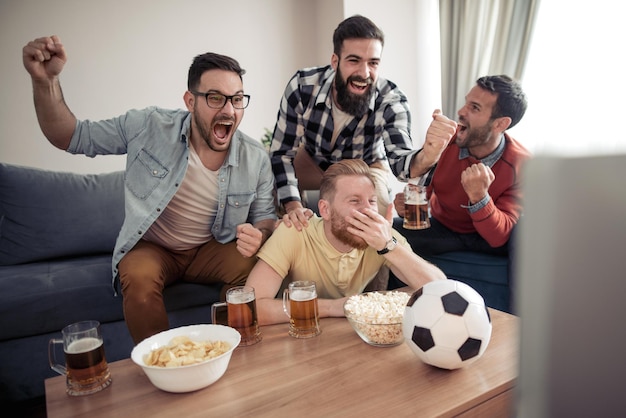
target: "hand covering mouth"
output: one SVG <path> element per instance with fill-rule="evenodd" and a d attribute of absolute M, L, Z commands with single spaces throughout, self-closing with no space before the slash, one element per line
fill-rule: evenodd
<path fill-rule="evenodd" d="M 226 138 L 230 133 L 234 124 L 235 123 L 231 120 L 222 120 L 224 121 L 219 121 L 214 124 L 213 129 L 214 134 L 217 138 L 222 139 Z"/>

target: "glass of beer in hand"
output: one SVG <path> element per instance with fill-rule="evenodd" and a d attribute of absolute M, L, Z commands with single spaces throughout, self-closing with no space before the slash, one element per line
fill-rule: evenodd
<path fill-rule="evenodd" d="M 426 187 L 415 183 L 410 180 L 404 189 L 405 209 L 403 227 L 406 229 L 415 230 L 430 228 L 429 211 L 429 203 L 427 198 Z"/>
<path fill-rule="evenodd" d="M 66 376 L 67 388 L 67 393 L 72 396 L 81 396 L 98 392 L 109 386 L 112 380 L 108 365 L 105 356 L 103 339 L 100 330 L 100 325 L 98 321 L 83 321 L 66 326 L 62 331 L 62 339 L 50 339 L 48 349 L 50 368 L 60 374 Z M 56 359 L 55 345 L 62 344 L 64 352 L 64 364 L 60 364 Z"/>
<path fill-rule="evenodd" d="M 241 339 L 240 346 L 247 346 L 255 344 L 262 339 L 258 323 L 258 320 L 254 288 L 250 286 L 236 286 L 227 290 L 226 295 L 226 302 L 220 302 L 212 304 L 212 322 L 217 324 L 217 309 L 224 306 L 227 306 L 227 325 L 236 329 L 241 335 Z"/>
<path fill-rule="evenodd" d="M 320 334 L 321 330 L 319 324 L 319 314 L 315 281 L 294 281 L 289 284 L 288 288 L 283 291 L 283 310 L 290 319 L 289 331 L 289 335 L 296 338 L 307 338 L 314 337 Z"/>

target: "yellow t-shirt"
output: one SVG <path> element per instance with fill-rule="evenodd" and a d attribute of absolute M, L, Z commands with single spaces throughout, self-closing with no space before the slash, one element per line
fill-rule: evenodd
<path fill-rule="evenodd" d="M 305 280 L 315 281 L 319 298 L 336 299 L 361 293 L 383 265 L 388 265 L 386 259 L 370 247 L 364 250 L 354 249 L 347 253 L 342 253 L 335 249 L 328 241 L 324 232 L 322 218 L 315 216 L 309 219 L 309 225 L 301 231 L 287 227 L 282 222 L 258 253 L 258 257 L 270 265 L 276 272 L 290 281 Z M 393 234 L 400 245 L 409 246 L 405 238 L 400 235 L 397 231 L 393 230 Z"/>

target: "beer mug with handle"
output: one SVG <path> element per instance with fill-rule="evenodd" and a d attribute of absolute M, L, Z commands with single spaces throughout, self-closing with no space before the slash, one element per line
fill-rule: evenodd
<path fill-rule="evenodd" d="M 98 321 L 83 321 L 66 326 L 62 331 L 62 339 L 50 339 L 48 349 L 50 368 L 60 374 L 66 376 L 67 394 L 74 396 L 81 396 L 98 392 L 109 386 L 112 380 L 108 365 L 105 357 L 103 337 L 100 331 L 100 325 Z M 64 364 L 60 364 L 56 358 L 55 348 L 57 344 L 62 345 L 64 353 Z"/>
<path fill-rule="evenodd" d="M 283 310 L 290 319 L 289 331 L 289 335 L 296 338 L 308 338 L 318 336 L 321 332 L 319 321 L 319 313 L 315 281 L 294 281 L 289 284 L 288 288 L 283 291 Z"/>
<path fill-rule="evenodd" d="M 255 293 L 254 288 L 250 286 L 236 286 L 229 289 L 226 293 L 226 302 L 217 302 L 212 305 L 212 321 L 214 324 L 218 323 L 217 316 L 218 309 L 227 306 L 227 325 L 236 329 L 241 335 L 241 339 L 240 346 L 247 346 L 255 344 L 262 340 L 258 322 Z"/>

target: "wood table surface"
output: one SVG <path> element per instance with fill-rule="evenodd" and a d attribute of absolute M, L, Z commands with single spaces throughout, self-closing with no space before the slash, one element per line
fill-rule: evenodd
<path fill-rule="evenodd" d="M 452 371 L 439 369 L 421 362 L 405 343 L 391 348 L 373 347 L 363 342 L 352 329 L 345 318 L 327 318 L 321 320 L 322 333 L 317 337 L 301 340 L 287 336 L 287 323 L 262 327 L 263 340 L 256 345 L 237 348 L 223 377 L 211 386 L 193 393 L 175 394 L 161 391 L 151 384 L 140 367 L 128 359 L 110 363 L 113 384 L 104 391 L 84 397 L 71 397 L 65 394 L 65 377 L 59 376 L 45 380 L 47 417 L 178 417 L 301 416 L 416 416 L 422 417 L 445 416 L 484 416 L 494 414 L 506 416 L 511 407 L 513 389 L 518 372 L 518 317 L 490 309 L 493 326 L 491 341 L 482 357 L 466 367 Z"/>

